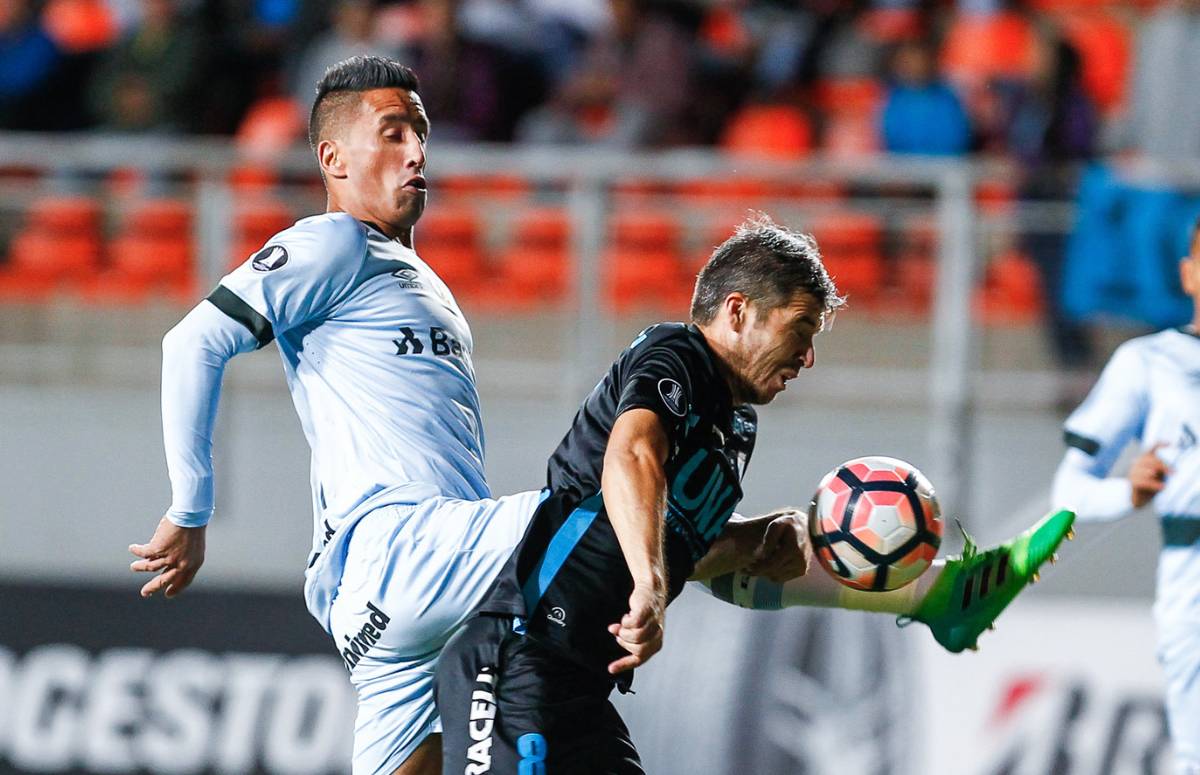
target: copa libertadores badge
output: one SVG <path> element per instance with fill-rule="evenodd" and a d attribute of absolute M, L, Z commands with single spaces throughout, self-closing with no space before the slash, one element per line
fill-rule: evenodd
<path fill-rule="evenodd" d="M 684 417 L 686 413 L 686 409 L 684 405 L 684 392 L 682 386 L 673 379 L 665 378 L 658 381 L 658 390 L 663 401 L 668 410 L 677 416 Z"/>
<path fill-rule="evenodd" d="M 252 257 L 252 266 L 254 270 L 261 272 L 269 272 L 284 266 L 288 260 L 288 254 L 285 248 L 279 245 L 266 246 Z"/>

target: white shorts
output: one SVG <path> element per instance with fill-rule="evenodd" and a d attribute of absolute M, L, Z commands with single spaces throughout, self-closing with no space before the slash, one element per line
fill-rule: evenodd
<path fill-rule="evenodd" d="M 346 665 L 358 697 L 353 766 L 354 775 L 391 774 L 430 733 L 440 732 L 440 721 L 434 704 L 433 679 L 440 650 L 478 603 L 516 547 L 543 495 L 533 491 L 495 499 L 469 501 L 440 497 L 414 505 L 383 506 L 360 519 L 349 539 L 345 567 L 330 613 L 332 635 Z"/>

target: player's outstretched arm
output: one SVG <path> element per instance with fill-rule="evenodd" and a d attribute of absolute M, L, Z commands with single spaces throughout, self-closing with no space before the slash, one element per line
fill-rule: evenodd
<path fill-rule="evenodd" d="M 620 545 L 634 583 L 628 611 L 620 621 L 609 626 L 609 631 L 630 655 L 608 665 L 609 673 L 616 674 L 642 665 L 661 649 L 667 596 L 667 585 L 663 546 L 664 517 L 667 493 L 664 466 L 669 450 L 666 432 L 658 416 L 652 410 L 637 408 L 622 413 L 615 422 L 607 444 L 601 481 L 606 511 Z"/>
<path fill-rule="evenodd" d="M 781 583 L 804 576 L 810 566 L 811 551 L 808 543 L 806 515 L 803 511 L 790 507 L 784 507 L 763 515 L 747 518 L 735 514 L 707 553 L 696 566 L 690 580 L 701 581 L 740 571 L 752 576 L 762 577 Z"/>
<path fill-rule="evenodd" d="M 205 527 L 213 511 L 212 439 L 222 376 L 226 363 L 236 354 L 254 349 L 259 342 L 246 327 L 224 314 L 211 303 L 204 300 L 163 338 L 162 413 L 165 452 L 172 491 L 172 504 L 147 544 L 132 544 L 129 551 L 138 558 L 130 566 L 133 571 L 157 574 L 141 588 L 143 598 L 162 590 L 167 597 L 175 596 L 190 584 L 204 559 Z"/>

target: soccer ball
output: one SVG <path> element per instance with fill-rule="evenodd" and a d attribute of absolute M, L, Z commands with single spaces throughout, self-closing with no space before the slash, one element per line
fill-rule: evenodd
<path fill-rule="evenodd" d="M 808 526 L 812 546 L 819 563 L 840 582 L 856 589 L 878 591 L 897 589 L 913 581 L 930 566 L 939 549 L 942 533 L 940 510 L 932 485 L 915 467 L 898 459 L 881 456 L 868 456 L 851 460 L 835 468 L 822 479 L 809 507 Z"/>

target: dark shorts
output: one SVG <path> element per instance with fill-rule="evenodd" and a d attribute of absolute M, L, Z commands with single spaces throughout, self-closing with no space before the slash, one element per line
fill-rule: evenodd
<path fill-rule="evenodd" d="M 444 775 L 644 775 L 627 728 L 608 699 L 614 682 L 555 654 L 532 639 L 513 632 L 511 618 L 482 615 L 474 618 L 443 648 L 436 674 L 436 698 L 443 728 Z"/>

